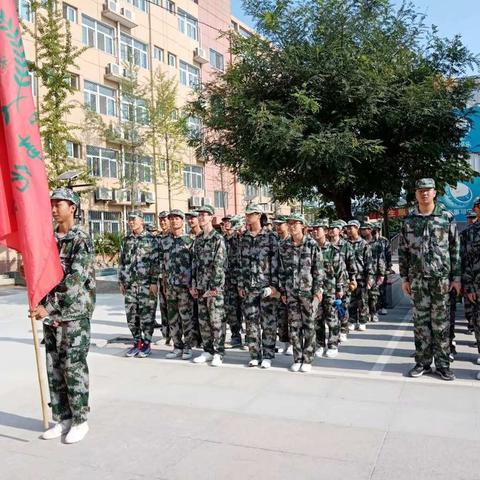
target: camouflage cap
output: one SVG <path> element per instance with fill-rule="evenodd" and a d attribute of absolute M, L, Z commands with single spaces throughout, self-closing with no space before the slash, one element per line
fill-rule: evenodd
<path fill-rule="evenodd" d="M 227 215 L 225 216 L 221 219 L 223 223 L 224 222 L 228 221 L 231 222 L 232 220 L 232 215 Z"/>
<path fill-rule="evenodd" d="M 292 214 L 291 214 L 287 217 L 287 221 L 296 221 L 300 222 L 304 225 L 308 226 L 308 224 L 303 216 L 303 215 L 295 213 Z"/>
<path fill-rule="evenodd" d="M 172 209 L 169 214 L 168 217 L 175 216 L 179 217 L 183 219 L 185 219 L 185 215 L 183 211 L 179 209 Z"/>
<path fill-rule="evenodd" d="M 144 219 L 144 215 L 142 211 L 140 210 L 134 210 L 129 212 L 128 213 L 128 218 L 134 218 L 136 217 Z"/>
<path fill-rule="evenodd" d="M 80 196 L 71 189 L 67 188 L 58 188 L 54 190 L 53 191 L 50 198 L 52 200 L 65 200 L 70 202 L 78 207 L 80 203 Z"/>
<path fill-rule="evenodd" d="M 360 228 L 361 225 L 359 221 L 357 220 L 351 220 L 345 225 L 348 227 L 353 227 Z"/>
<path fill-rule="evenodd" d="M 415 189 L 426 189 L 435 188 L 435 181 L 431 178 L 424 178 L 417 180 L 415 184 Z"/>
<path fill-rule="evenodd" d="M 361 226 L 360 228 L 363 229 L 373 229 L 374 227 L 374 225 L 370 222 L 364 222 Z"/>
<path fill-rule="evenodd" d="M 341 219 L 337 219 L 336 222 L 339 223 L 340 227 L 338 228 L 342 228 L 346 226 L 347 224 L 347 222 Z"/>
<path fill-rule="evenodd" d="M 215 212 L 214 208 L 210 205 L 205 205 L 203 206 L 198 208 L 197 211 L 199 213 L 203 212 L 208 213 L 208 214 L 213 216 L 215 213 Z"/>
<path fill-rule="evenodd" d="M 287 219 L 287 216 L 285 215 L 278 215 L 273 221 L 274 224 L 279 224 L 286 223 Z"/>
<path fill-rule="evenodd" d="M 198 211 L 191 210 L 187 212 L 185 212 L 185 216 L 188 217 L 196 217 L 194 218 L 198 217 Z"/>
<path fill-rule="evenodd" d="M 330 226 L 329 220 L 325 218 L 321 219 L 317 219 L 313 222 L 311 226 L 314 228 L 321 228 L 319 227 L 325 228 L 329 228 Z"/>
<path fill-rule="evenodd" d="M 473 203 L 473 207 L 474 207 L 480 204 L 480 196 L 478 196 L 474 198 Z"/>
<path fill-rule="evenodd" d="M 468 218 L 476 218 L 477 216 L 474 212 L 470 212 L 465 216 Z"/>
<path fill-rule="evenodd" d="M 344 225 L 342 224 L 344 223 L 338 220 L 337 220 L 330 223 L 330 228 L 335 228 L 342 229 Z"/>
<path fill-rule="evenodd" d="M 162 211 L 160 212 L 159 212 L 158 216 L 160 219 L 165 218 L 167 218 L 169 214 L 169 212 L 167 211 Z"/>
<path fill-rule="evenodd" d="M 264 211 L 262 207 L 260 205 L 256 204 L 251 204 L 249 205 L 248 205 L 245 211 L 246 214 L 259 213 L 259 214 L 264 213 Z"/>

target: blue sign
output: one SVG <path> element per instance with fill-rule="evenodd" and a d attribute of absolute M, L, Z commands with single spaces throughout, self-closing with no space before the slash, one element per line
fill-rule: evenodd
<path fill-rule="evenodd" d="M 463 141 L 468 150 L 473 153 L 480 153 L 480 105 L 476 105 L 468 110 L 468 116 L 471 123 L 470 128 Z"/>
<path fill-rule="evenodd" d="M 472 182 L 458 182 L 455 188 L 447 186 L 445 190 L 445 194 L 438 199 L 446 208 L 454 214 L 456 221 L 466 222 L 466 215 L 473 207 L 473 200 L 478 196 L 480 196 L 480 177 L 476 177 Z"/>

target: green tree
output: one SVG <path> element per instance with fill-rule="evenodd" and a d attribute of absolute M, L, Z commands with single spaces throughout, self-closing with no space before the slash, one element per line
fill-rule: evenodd
<path fill-rule="evenodd" d="M 50 187 L 58 186 L 57 178 L 59 174 L 69 170 L 76 170 L 81 172 L 81 178 L 86 181 L 91 180 L 86 171 L 85 167 L 75 160 L 68 157 L 67 146 L 67 141 L 77 141 L 74 135 L 75 129 L 66 120 L 78 106 L 71 98 L 75 91 L 72 81 L 72 70 L 77 69 L 76 60 L 87 48 L 73 46 L 71 31 L 69 22 L 63 19 L 61 4 L 55 0 L 43 0 L 31 2 L 31 8 L 35 18 L 35 28 L 31 29 L 23 23 L 22 27 L 32 36 L 36 46 L 36 61 L 30 64 L 30 70 L 35 73 L 42 87 L 42 94 L 38 109 L 39 126 L 45 155 L 49 182 Z"/>
<path fill-rule="evenodd" d="M 230 168 L 246 183 L 271 184 L 277 200 L 322 198 L 334 202 L 337 214 L 344 218 L 351 218 L 351 200 L 356 196 L 385 198 L 385 206 L 399 197 L 402 189 L 411 190 L 414 180 L 420 176 L 432 176 L 442 185 L 469 178 L 474 174 L 467 161 L 468 153 L 461 141 L 468 126 L 468 115 L 464 112 L 475 83 L 465 75 L 478 61 L 463 45 L 459 37 L 442 39 L 435 28 L 427 28 L 410 3 L 405 3 L 397 10 L 386 0 L 301 0 L 294 2 L 282 0 L 244 0 L 245 9 L 256 19 L 259 34 L 247 38 L 231 33 L 234 64 L 216 80 L 206 85 L 191 106 L 193 113 L 202 118 L 207 133 L 195 143 L 207 159 Z"/>

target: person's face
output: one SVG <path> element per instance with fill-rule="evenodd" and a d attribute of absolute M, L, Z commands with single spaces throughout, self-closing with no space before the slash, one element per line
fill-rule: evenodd
<path fill-rule="evenodd" d="M 183 230 L 183 219 L 180 217 L 176 215 L 171 215 L 173 216 L 169 216 L 169 220 L 170 224 L 172 230 L 175 231 Z"/>
<path fill-rule="evenodd" d="M 169 230 L 170 226 L 170 221 L 169 223 L 168 217 L 161 217 L 163 218 L 159 218 L 159 225 L 161 230 L 165 232 L 165 231 Z"/>
<path fill-rule="evenodd" d="M 339 238 L 340 234 L 340 229 L 336 227 L 329 229 L 329 237 L 332 238 Z"/>
<path fill-rule="evenodd" d="M 258 223 L 260 220 L 260 214 L 258 213 L 248 213 L 250 214 L 246 214 L 246 221 L 247 225 L 252 225 Z"/>
<path fill-rule="evenodd" d="M 477 216 L 477 218 L 480 218 L 480 204 L 476 204 L 478 205 L 474 205 L 473 210 L 474 212 Z"/>
<path fill-rule="evenodd" d="M 211 224 L 212 220 L 213 217 L 207 212 L 199 212 L 198 220 L 199 222 L 199 226 L 202 228 Z"/>
<path fill-rule="evenodd" d="M 73 218 L 75 210 L 75 205 L 65 200 L 51 200 L 52 215 L 56 223 L 63 223 L 67 221 L 72 218 Z"/>
<path fill-rule="evenodd" d="M 223 223 L 223 228 L 225 232 L 231 232 L 232 229 L 231 222 L 230 220 L 225 220 Z"/>
<path fill-rule="evenodd" d="M 128 225 L 131 231 L 135 233 L 137 233 L 143 230 L 144 220 L 141 218 L 136 216 L 134 217 L 129 217 L 128 220 Z"/>
<path fill-rule="evenodd" d="M 288 226 L 286 222 L 282 223 L 276 223 L 275 225 L 275 229 L 278 235 L 280 236 L 284 236 L 288 234 Z"/>
<path fill-rule="evenodd" d="M 191 230 L 196 230 L 199 225 L 198 218 L 199 217 L 189 216 L 187 218 L 187 222 Z"/>
<path fill-rule="evenodd" d="M 347 226 L 346 228 L 348 237 L 351 238 L 357 238 L 358 236 L 358 228 L 354 226 Z"/>
<path fill-rule="evenodd" d="M 372 235 L 372 230 L 370 229 L 362 229 L 361 228 L 360 233 L 363 238 L 370 239 Z"/>
<path fill-rule="evenodd" d="M 421 189 L 417 189 L 415 192 L 415 197 L 419 205 L 424 206 L 431 205 L 433 202 L 436 196 L 436 190 L 432 188 L 423 188 Z"/>
<path fill-rule="evenodd" d="M 304 226 L 302 222 L 295 220 L 289 220 L 288 223 L 288 228 L 291 235 L 294 236 L 302 235 Z"/>
<path fill-rule="evenodd" d="M 326 236 L 325 233 L 325 229 L 322 227 L 314 227 L 312 231 L 312 235 L 315 240 L 318 241 L 322 242 L 325 241 Z"/>

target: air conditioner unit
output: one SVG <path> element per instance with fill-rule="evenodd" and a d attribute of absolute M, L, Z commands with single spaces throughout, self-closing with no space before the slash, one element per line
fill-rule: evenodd
<path fill-rule="evenodd" d="M 210 199 L 206 197 L 202 197 L 202 206 L 212 206 L 213 208 L 213 204 L 211 200 L 212 199 Z"/>
<path fill-rule="evenodd" d="M 95 200 L 98 201 L 109 201 L 113 200 L 113 191 L 107 188 L 103 187 L 97 187 L 95 191 Z"/>
<path fill-rule="evenodd" d="M 200 207 L 204 205 L 203 202 L 204 198 L 203 197 L 195 196 L 191 196 L 189 200 L 189 208 L 191 208 Z"/>
<path fill-rule="evenodd" d="M 151 204 L 155 203 L 155 201 L 154 194 L 151 192 L 143 192 L 142 197 L 142 202 L 147 204 Z"/>
<path fill-rule="evenodd" d="M 121 10 L 121 14 L 127 19 L 132 22 L 135 22 L 135 15 L 133 11 L 129 9 L 125 8 L 122 8 Z"/>
<path fill-rule="evenodd" d="M 135 18 L 134 13 L 130 10 L 126 8 L 120 8 L 119 4 L 113 0 L 107 0 L 103 7 L 102 15 L 109 19 L 119 23 L 124 26 L 130 29 L 136 27 Z"/>
<path fill-rule="evenodd" d="M 109 10 L 113 13 L 118 13 L 120 12 L 120 8 L 118 4 L 115 0 L 109 0 L 106 6 L 108 10 Z"/>
<path fill-rule="evenodd" d="M 123 67 L 115 63 L 110 63 L 106 65 L 105 77 L 108 79 L 113 81 L 117 81 L 122 80 L 125 76 Z"/>
<path fill-rule="evenodd" d="M 134 203 L 135 205 L 139 205 L 145 202 L 143 194 L 143 192 L 137 191 L 135 191 L 134 194 Z"/>
<path fill-rule="evenodd" d="M 201 64 L 204 64 L 209 62 L 208 56 L 204 48 L 197 47 L 194 51 L 194 61 Z"/>
<path fill-rule="evenodd" d="M 130 191 L 127 189 L 116 189 L 114 193 L 115 198 L 115 202 L 121 204 L 129 204 L 130 202 Z"/>

